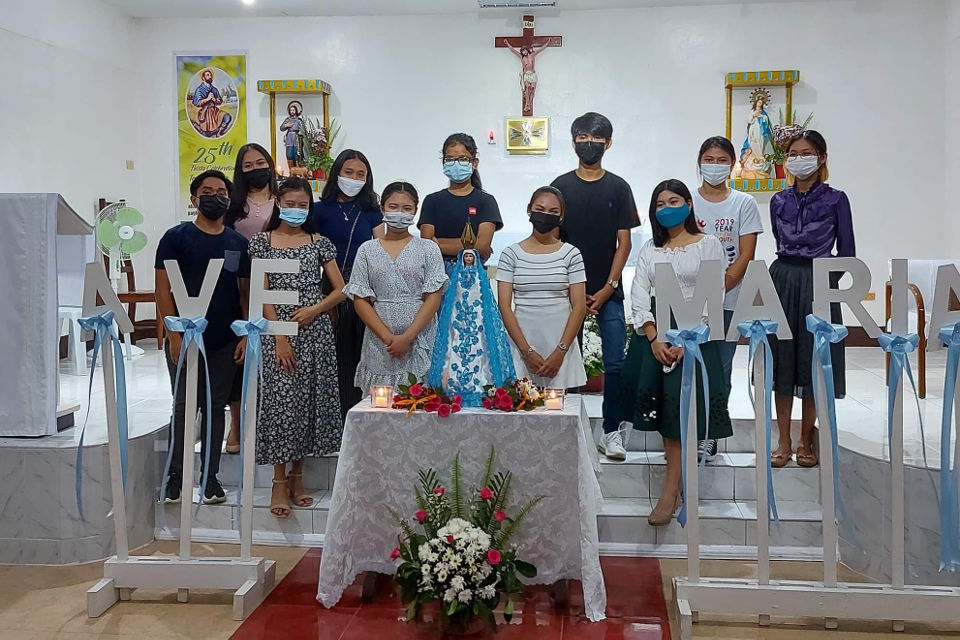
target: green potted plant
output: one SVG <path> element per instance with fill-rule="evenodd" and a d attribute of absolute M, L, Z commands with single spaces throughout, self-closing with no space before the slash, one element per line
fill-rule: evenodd
<path fill-rule="evenodd" d="M 304 122 L 304 146 L 305 164 L 312 173 L 314 178 L 320 180 L 326 179 L 328 173 L 334 162 L 331 150 L 340 131 L 340 127 L 336 120 L 332 121 L 329 130 L 322 125 L 319 118 L 312 119 L 306 118 Z"/>
<path fill-rule="evenodd" d="M 779 123 L 772 126 L 772 140 L 773 152 L 764 156 L 765 160 L 774 165 L 777 179 L 785 178 L 784 167 L 786 160 L 786 146 L 792 138 L 806 129 L 812 120 L 813 113 L 809 114 L 802 124 L 796 124 L 798 114 L 794 111 L 792 120 L 795 124 L 784 124 L 784 114 L 782 108 L 779 112 Z"/>

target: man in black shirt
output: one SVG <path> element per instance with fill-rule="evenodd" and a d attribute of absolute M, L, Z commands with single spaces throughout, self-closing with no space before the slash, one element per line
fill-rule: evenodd
<path fill-rule="evenodd" d="M 622 435 L 613 412 L 613 400 L 619 391 L 620 376 L 626 347 L 626 330 L 623 289 L 620 285 L 621 275 L 631 249 L 631 229 L 640 225 L 636 204 L 630 186 L 621 178 L 601 167 L 602 156 L 612 143 L 612 124 L 604 115 L 590 112 L 575 119 L 571 127 L 574 148 L 579 160 L 578 168 L 555 179 L 552 184 L 564 194 L 566 213 L 561 232 L 561 238 L 577 247 L 582 254 L 587 278 L 586 284 L 588 312 L 597 316 L 602 346 L 604 367 L 603 436 L 597 447 L 608 457 L 621 460 L 626 458 Z"/>
<path fill-rule="evenodd" d="M 157 305 L 162 317 L 178 315 L 164 261 L 176 260 L 189 296 L 199 295 L 209 260 L 222 258 L 224 262 L 205 316 L 208 325 L 203 334 L 206 358 L 200 357 L 197 398 L 204 418 L 209 410 L 212 424 L 210 462 L 206 484 L 202 492 L 203 503 L 210 504 L 225 502 L 225 493 L 217 478 L 224 433 L 225 411 L 244 353 L 245 341 L 238 339 L 231 329 L 233 320 L 245 318 L 249 293 L 250 264 L 247 240 L 237 232 L 224 226 L 223 217 L 229 205 L 230 182 L 221 172 L 211 170 L 200 174 L 191 183 L 191 201 L 199 211 L 195 221 L 183 223 L 167 231 L 159 242 L 155 264 Z M 171 429 L 175 435 L 174 450 L 164 501 L 170 503 L 180 500 L 185 425 L 186 367 L 182 367 Z M 182 334 L 168 331 L 165 343 L 170 378 L 173 385 L 182 342 Z M 206 406 L 204 367 L 209 374 L 212 408 Z M 203 437 L 201 460 L 205 457 L 206 441 Z"/>

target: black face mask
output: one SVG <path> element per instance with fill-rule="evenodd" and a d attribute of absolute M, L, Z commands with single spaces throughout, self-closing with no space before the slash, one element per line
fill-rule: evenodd
<path fill-rule="evenodd" d="M 605 151 L 605 143 L 596 141 L 584 141 L 575 143 L 575 151 L 580 160 L 586 165 L 591 166 L 597 164 L 601 159 Z"/>
<path fill-rule="evenodd" d="M 256 189 L 261 189 L 269 183 L 271 178 L 271 169 L 267 168 L 260 168 L 247 171 L 245 171 L 243 175 L 248 185 Z"/>
<path fill-rule="evenodd" d="M 530 215 L 530 220 L 535 230 L 538 232 L 546 234 L 558 228 L 562 222 L 560 216 L 542 212 L 532 212 Z"/>
<path fill-rule="evenodd" d="M 200 213 L 210 220 L 217 220 L 223 217 L 226 213 L 229 207 L 230 202 L 229 198 L 217 195 L 202 195 L 198 197 L 198 209 Z"/>

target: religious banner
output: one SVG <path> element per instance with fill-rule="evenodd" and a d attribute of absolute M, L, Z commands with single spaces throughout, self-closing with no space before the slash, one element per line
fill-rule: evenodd
<path fill-rule="evenodd" d="M 246 54 L 242 52 L 218 54 L 176 54 L 177 93 L 175 97 L 178 108 L 177 126 L 178 132 L 178 175 L 177 208 L 179 221 L 192 219 L 197 213 L 190 201 L 189 186 L 194 177 L 207 170 L 214 169 L 220 170 L 232 179 L 235 152 L 246 142 L 247 132 L 246 104 Z"/>

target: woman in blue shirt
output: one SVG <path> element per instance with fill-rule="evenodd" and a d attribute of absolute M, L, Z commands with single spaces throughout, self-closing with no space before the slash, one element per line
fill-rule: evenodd
<path fill-rule="evenodd" d="M 337 263 L 345 281 L 349 281 L 358 247 L 368 240 L 382 237 L 384 233 L 378 197 L 373 187 L 373 176 L 369 161 L 363 153 L 347 148 L 336 157 L 319 202 L 313 206 L 313 219 L 316 231 L 332 241 L 337 250 Z M 337 305 L 335 313 L 335 335 L 342 416 L 363 397 L 363 392 L 355 387 L 354 382 L 357 365 L 360 360 L 365 325 L 356 315 L 352 300 L 347 300 Z M 324 281 L 324 293 L 331 293 L 330 282 Z"/>

